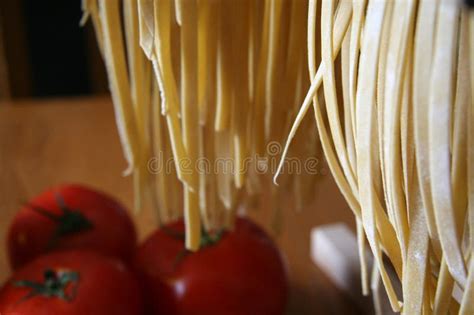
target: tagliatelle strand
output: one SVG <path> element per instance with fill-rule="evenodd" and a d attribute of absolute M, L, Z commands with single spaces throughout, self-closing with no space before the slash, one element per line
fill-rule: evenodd
<path fill-rule="evenodd" d="M 139 145 L 136 137 L 137 133 L 137 128 L 132 106 L 131 94 L 129 88 L 129 83 L 122 36 L 122 29 L 120 15 L 119 0 L 114 0 L 108 1 L 100 0 L 100 12 L 101 26 L 103 33 L 104 56 L 109 76 L 109 84 L 115 108 L 115 113 L 117 125 L 125 156 L 128 163 L 128 168 L 125 172 L 126 175 L 131 172 L 137 164 L 137 158 L 139 155 Z"/>
<path fill-rule="evenodd" d="M 373 162 L 377 151 L 374 150 L 376 143 L 370 140 L 374 130 L 376 128 L 375 95 L 377 62 L 380 45 L 380 36 L 377 32 L 369 33 L 373 30 L 380 29 L 383 21 L 385 4 L 382 2 L 376 3 L 370 2 L 367 9 L 366 25 L 367 29 L 361 47 L 361 51 L 360 62 L 363 66 L 359 69 L 358 86 L 358 92 L 356 97 L 357 107 L 356 115 L 357 141 L 356 147 L 357 151 L 358 168 L 360 200 L 362 212 L 362 220 L 366 234 L 368 240 L 373 252 L 376 264 L 385 287 L 392 307 L 394 311 L 400 311 L 400 306 L 391 282 L 386 272 L 384 264 L 382 260 L 380 245 L 376 232 L 375 199 L 374 194 L 375 194 L 372 174 L 376 171 L 378 165 Z"/>
<path fill-rule="evenodd" d="M 442 249 L 451 274 L 461 286 L 465 286 L 466 276 L 465 264 L 463 260 L 460 246 L 462 227 L 456 225 L 453 205 L 450 169 L 451 158 L 450 153 L 450 134 L 453 92 L 453 62 L 458 31 L 459 7 L 457 2 L 453 0 L 441 0 L 438 12 L 437 29 L 430 85 L 429 112 L 429 146 L 431 153 L 429 158 L 431 185 L 434 212 Z"/>
<path fill-rule="evenodd" d="M 290 145 L 303 119 L 311 105 L 315 106 L 313 102 L 313 98 L 321 85 L 324 69 L 321 64 L 314 75 L 309 74 L 313 79 L 309 90 L 305 97 L 304 101 L 300 108 L 289 133 L 282 153 L 280 162 L 273 178 L 275 184 L 276 183 L 283 166 L 285 157 L 287 156 Z M 351 17 L 351 7 L 347 5 L 344 5 L 336 17 L 335 25 L 338 25 L 338 29 L 333 34 L 333 59 L 337 56 L 341 47 L 344 36 Z M 309 60 L 315 57 L 311 57 L 315 53 L 309 50 Z M 309 25 L 308 30 L 314 29 L 313 25 Z"/>

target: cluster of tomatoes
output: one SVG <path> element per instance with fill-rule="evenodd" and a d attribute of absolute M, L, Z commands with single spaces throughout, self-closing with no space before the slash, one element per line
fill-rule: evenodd
<path fill-rule="evenodd" d="M 137 238 L 133 223 L 124 207 L 112 198 L 100 192 L 78 185 L 65 185 L 47 191 L 32 200 L 19 211 L 13 221 L 8 234 L 8 254 L 14 273 L 0 290 L 0 315 L 7 315 L 113 315 L 165 314 L 248 315 L 279 315 L 284 313 L 287 293 L 287 282 L 285 266 L 275 245 L 262 229 L 247 219 L 238 218 L 232 231 L 203 232 L 201 249 L 193 254 L 184 249 L 184 225 L 182 221 L 172 223 L 157 230 L 141 245 L 137 247 Z"/>

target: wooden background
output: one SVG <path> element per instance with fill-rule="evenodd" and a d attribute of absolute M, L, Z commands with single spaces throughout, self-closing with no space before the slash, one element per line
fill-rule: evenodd
<path fill-rule="evenodd" d="M 100 189 L 114 196 L 130 208 L 133 202 L 131 180 L 120 175 L 125 166 L 115 126 L 111 101 L 107 96 L 88 98 L 44 100 L 21 100 L 14 103 L 0 103 L 0 243 L 5 244 L 5 236 L 9 222 L 20 205 L 43 190 L 50 186 L 66 182 L 84 183 Z M 292 288 L 288 314 L 358 314 L 356 308 L 337 290 L 311 261 L 309 255 L 309 235 L 311 228 L 323 224 L 341 221 L 353 226 L 353 217 L 329 174 L 321 177 L 321 181 L 315 194 L 315 202 L 301 212 L 296 212 L 289 204 L 285 210 L 283 233 L 275 239 L 288 260 Z M 154 227 L 151 212 L 144 211 L 134 217 L 142 240 Z M 268 202 L 263 202 L 260 209 L 251 212 L 251 216 L 268 228 Z M 0 251 L 0 283 L 8 276 L 9 272 L 5 251 Z"/>

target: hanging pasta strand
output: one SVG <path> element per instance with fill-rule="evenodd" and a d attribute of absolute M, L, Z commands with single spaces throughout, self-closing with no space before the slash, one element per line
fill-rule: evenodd
<path fill-rule="evenodd" d="M 194 188 L 199 186 L 199 178 L 195 167 L 199 153 L 200 136 L 198 119 L 199 115 L 197 104 L 198 99 L 197 80 L 197 13 L 197 0 L 183 0 L 181 6 L 181 97 L 183 141 L 191 167 L 189 174 L 191 186 L 185 184 L 184 191 L 185 208 L 184 209 L 186 228 L 186 247 L 191 250 L 199 250 L 201 231 L 198 190 Z"/>
<path fill-rule="evenodd" d="M 266 69 L 267 63 L 266 59 L 269 52 L 269 39 L 271 30 L 270 27 L 270 13 L 272 0 L 265 0 L 264 5 L 262 28 L 262 41 L 260 45 L 257 67 L 256 79 L 255 83 L 256 87 L 254 103 L 255 111 L 253 122 L 253 133 L 255 136 L 253 143 L 253 148 L 252 152 L 260 156 L 264 156 L 265 142 L 265 110 L 266 102 L 265 104 L 266 96 Z"/>
<path fill-rule="evenodd" d="M 454 280 L 452 276 L 449 271 L 445 258 L 443 257 L 438 277 L 437 282 L 434 301 L 434 305 L 433 310 L 435 314 L 440 314 L 447 313 L 449 309 L 449 306 L 454 285 Z"/>
<path fill-rule="evenodd" d="M 410 232 L 408 241 L 406 267 L 404 273 L 402 281 L 404 289 L 403 292 L 403 301 L 404 303 L 403 310 L 405 314 L 421 314 L 423 309 L 424 296 L 428 295 L 424 286 L 418 284 L 425 283 L 429 275 L 427 269 L 429 253 L 429 236 L 426 223 L 425 213 L 423 210 L 423 206 L 421 194 L 417 176 L 412 177 L 413 182 L 411 186 L 412 192 L 409 199 L 409 204 Z"/>
<path fill-rule="evenodd" d="M 355 133 L 354 135 L 355 127 L 351 125 L 355 120 L 351 117 L 354 115 L 354 111 L 351 106 L 349 93 L 350 75 L 350 45 L 351 27 L 346 33 L 342 45 L 340 57 L 340 74 L 343 94 L 342 99 L 343 120 L 344 138 L 346 141 L 346 148 L 349 165 L 355 176 L 356 174 L 356 156 L 354 143 L 355 141 Z"/>
<path fill-rule="evenodd" d="M 215 131 L 221 131 L 229 128 L 230 120 L 232 97 L 231 70 L 230 55 L 232 52 L 230 44 L 230 38 L 228 35 L 231 27 L 229 19 L 226 19 L 223 13 L 227 11 L 231 3 L 227 0 L 219 1 L 219 12 L 218 17 L 219 21 L 218 28 L 217 59 L 216 57 L 217 69 L 217 97 L 216 104 L 215 127 Z"/>
<path fill-rule="evenodd" d="M 460 307 L 459 314 L 462 315 L 466 315 L 474 313 L 474 261 L 472 258 L 471 261 L 469 269 L 469 275 L 467 283 L 461 304 L 461 309 Z"/>
<path fill-rule="evenodd" d="M 101 28 L 103 32 L 103 36 L 104 56 L 109 77 L 109 84 L 115 108 L 115 115 L 121 141 L 125 157 L 128 163 L 128 168 L 125 173 L 128 174 L 137 166 L 137 158 L 139 155 L 139 146 L 137 138 L 137 129 L 135 117 L 132 106 L 132 101 L 125 57 L 125 51 L 122 38 L 122 27 L 120 17 L 120 8 L 118 0 L 106 1 L 100 0 L 100 12 Z"/>
<path fill-rule="evenodd" d="M 392 285 L 385 270 L 381 255 L 381 248 L 376 234 L 375 197 L 374 185 L 372 181 L 374 177 L 372 174 L 378 172 L 378 165 L 375 163 L 377 143 L 371 140 L 373 132 L 376 127 L 376 117 L 374 93 L 375 89 L 378 52 L 380 48 L 380 34 L 371 34 L 365 33 L 361 49 L 360 61 L 363 67 L 359 69 L 359 77 L 357 99 L 357 104 L 365 104 L 365 106 L 357 106 L 357 151 L 359 182 L 359 187 L 364 187 L 364 189 L 360 189 L 360 200 L 362 208 L 362 222 L 378 268 L 392 307 L 394 311 L 400 311 L 400 306 Z M 366 27 L 370 30 L 380 29 L 382 25 L 384 15 L 385 3 L 380 3 L 370 2 L 368 8 Z"/>
<path fill-rule="evenodd" d="M 456 1 L 442 0 L 438 10 L 438 14 L 435 50 L 433 58 L 432 73 L 430 83 L 429 114 L 430 118 L 429 127 L 429 147 L 432 154 L 429 158 L 432 196 L 436 222 L 440 236 L 441 245 L 447 265 L 451 274 L 461 286 L 465 287 L 466 275 L 466 269 L 461 250 L 461 227 L 456 225 L 451 184 L 450 167 L 451 162 L 449 138 L 451 125 L 452 104 L 453 96 L 453 62 L 458 31 L 459 7 Z"/>
<path fill-rule="evenodd" d="M 149 180 L 149 173 L 147 169 L 147 163 L 151 156 L 150 148 L 149 127 L 147 121 L 150 113 L 151 89 L 151 69 L 150 64 L 146 61 L 146 57 L 139 45 L 139 31 L 138 6 L 133 2 L 128 1 L 124 4 L 123 8 L 125 36 L 130 83 L 130 87 L 137 128 L 137 141 L 140 145 L 140 151 L 138 164 L 134 172 L 135 207 L 136 211 L 141 210 L 144 199 L 151 193 L 148 189 L 150 185 Z"/>
<path fill-rule="evenodd" d="M 354 177 L 354 173 L 349 164 L 340 122 L 338 108 L 338 104 L 335 85 L 335 77 L 333 61 L 333 56 L 337 55 L 334 51 L 333 42 L 332 42 L 334 27 L 333 17 L 335 1 L 323 1 L 321 11 L 321 38 L 322 64 L 325 70 L 323 76 L 324 93 L 330 128 L 334 142 L 335 149 L 341 166 L 347 180 L 353 191 L 357 190 Z M 353 4 L 344 1 L 340 3 L 340 8 L 346 6 L 350 9 Z"/>
<path fill-rule="evenodd" d="M 247 122 L 245 118 L 249 107 L 250 97 L 248 86 L 248 56 L 247 52 L 249 43 L 247 39 L 249 30 L 249 0 L 244 0 L 232 3 L 232 9 L 235 13 L 232 28 L 232 32 L 233 38 L 232 42 L 233 60 L 232 71 L 234 79 L 233 90 L 234 99 L 232 109 L 232 123 L 231 123 L 234 159 L 234 180 L 235 186 L 239 189 L 243 187 L 245 178 L 244 169 L 245 157 L 247 156 L 246 135 L 246 128 Z"/>
<path fill-rule="evenodd" d="M 344 129 L 349 162 L 352 170 L 357 174 L 357 170 L 355 146 L 355 139 L 356 126 L 354 125 L 355 121 L 355 99 L 351 99 L 350 92 L 352 90 L 350 85 L 355 78 L 351 78 L 351 71 L 354 65 L 350 63 L 351 54 L 353 54 L 354 50 L 352 46 L 357 39 L 351 38 L 358 36 L 352 31 L 352 27 L 357 27 L 357 20 L 359 19 L 358 4 L 353 2 L 354 7 L 353 16 L 355 20 L 352 24 L 350 31 L 347 32 L 343 41 L 341 56 L 341 71 L 343 94 L 344 122 Z M 363 224 L 360 218 L 355 218 L 356 226 L 361 278 L 361 286 L 363 295 L 369 295 L 369 277 L 367 272 L 366 249 L 366 239 Z M 357 42 L 357 47 L 356 52 L 359 48 L 359 43 Z"/>
<path fill-rule="evenodd" d="M 157 82 L 154 81 L 152 95 L 152 129 L 153 157 L 158 163 L 162 163 L 159 167 L 163 167 L 163 165 L 162 161 L 167 161 L 168 156 L 166 154 L 167 152 L 165 124 L 161 115 L 159 94 Z M 155 201 L 158 207 L 159 207 L 157 213 L 159 223 L 164 222 L 169 222 L 170 218 L 170 197 L 167 193 L 166 189 L 169 185 L 166 180 L 169 172 L 165 165 L 165 170 L 158 170 L 155 179 Z"/>
<path fill-rule="evenodd" d="M 452 137 L 451 144 L 452 148 L 451 175 L 451 180 L 453 195 L 453 208 L 455 212 L 455 225 L 460 228 L 461 242 L 465 241 L 463 235 L 467 235 L 466 231 L 465 218 L 467 214 L 468 204 L 468 180 L 466 176 L 468 171 L 467 167 L 468 159 L 468 140 L 469 134 L 465 132 L 468 128 L 469 113 L 470 98 L 469 87 L 470 89 L 469 57 L 468 16 L 466 12 L 462 12 L 460 22 L 458 53 L 456 72 L 456 79 L 457 85 L 454 91 L 455 95 L 453 107 L 452 130 Z"/>
<path fill-rule="evenodd" d="M 83 15 L 80 22 L 80 26 L 84 26 L 87 22 L 90 17 L 94 27 L 96 39 L 97 39 L 99 49 L 102 55 L 104 55 L 104 50 L 103 46 L 104 36 L 101 23 L 101 19 L 99 13 L 98 0 L 82 0 L 82 7 Z"/>
<path fill-rule="evenodd" d="M 469 39 L 470 70 L 471 97 L 469 109 L 467 114 L 468 116 L 468 129 L 467 127 L 468 135 L 468 174 L 468 222 L 470 235 L 469 236 L 469 243 L 471 251 L 471 262 L 472 260 L 472 250 L 474 247 L 474 57 L 473 59 L 474 51 L 474 11 L 472 10 L 468 13 L 469 25 L 469 33 L 468 31 Z"/>
<path fill-rule="evenodd" d="M 355 139 L 357 132 L 356 134 L 355 114 L 355 104 L 357 80 L 358 64 L 360 47 L 361 33 L 364 20 L 364 14 L 366 6 L 367 1 L 365 0 L 360 1 L 354 0 L 353 3 L 353 13 L 351 27 L 350 43 L 349 62 L 349 85 L 348 90 L 349 98 L 349 110 L 352 119 L 351 124 L 353 129 L 352 133 Z M 356 169 L 356 165 L 353 165 L 353 169 Z"/>
<path fill-rule="evenodd" d="M 414 107 L 415 121 L 414 128 L 415 146 L 418 174 L 426 217 L 431 240 L 436 254 L 440 259 L 441 244 L 440 246 L 438 231 L 435 222 L 431 194 L 429 167 L 428 161 L 430 153 L 428 149 L 428 116 L 425 114 L 428 112 L 429 78 L 431 73 L 432 51 L 435 27 L 437 3 L 427 0 L 421 0 L 418 11 L 418 15 L 415 38 L 413 83 L 417 88 L 413 90 L 414 103 L 418 105 Z"/>
<path fill-rule="evenodd" d="M 284 164 L 284 160 L 287 154 L 292 141 L 303 119 L 312 104 L 317 112 L 317 101 L 314 97 L 322 82 L 323 72 L 324 70 L 321 64 L 317 70 L 312 60 L 315 60 L 315 51 L 309 44 L 308 55 L 310 77 L 313 78 L 309 89 L 294 121 L 284 146 L 281 159 L 275 174 L 273 178 L 275 183 L 277 183 L 277 179 L 281 171 Z M 332 37 L 334 49 L 333 50 L 333 60 L 337 55 L 341 47 L 343 39 L 351 18 L 351 6 L 347 5 L 343 5 L 337 15 L 334 24 L 338 26 Z M 316 10 L 316 0 L 310 0 L 308 19 L 310 23 L 308 26 L 308 38 L 315 38 L 312 34 L 315 30 L 315 19 L 316 13 L 313 14 L 312 10 Z M 322 138 L 320 142 L 324 142 Z M 339 189 L 345 191 L 345 189 Z"/>
<path fill-rule="evenodd" d="M 378 60 L 377 81 L 377 91 L 376 98 L 378 106 L 377 107 L 377 134 L 379 146 L 384 143 L 384 133 L 386 128 L 384 128 L 385 102 L 385 87 L 387 59 L 390 40 L 391 24 L 393 13 L 393 2 L 388 2 L 381 32 L 381 36 L 380 51 Z M 379 186 L 377 190 L 379 200 L 386 200 L 386 211 L 392 227 L 395 220 L 395 214 L 392 205 L 391 196 L 388 189 L 383 189 L 388 186 L 386 182 L 387 180 L 386 169 L 382 164 L 385 160 L 385 151 L 383 148 L 378 150 L 378 163 L 381 165 L 380 170 L 380 177 L 374 182 Z"/>
<path fill-rule="evenodd" d="M 393 16 L 390 37 L 391 38 L 387 53 L 385 89 L 385 97 L 384 102 L 378 106 L 384 106 L 383 141 L 383 152 L 384 164 L 382 168 L 386 170 L 385 175 L 385 189 L 390 192 L 388 200 L 392 212 L 398 238 L 400 242 L 403 257 L 406 257 L 408 230 L 408 222 L 405 196 L 403 192 L 402 184 L 403 180 L 402 176 L 402 149 L 400 145 L 401 137 L 401 133 L 400 129 L 401 119 L 403 82 L 404 74 L 407 68 L 408 40 L 407 40 L 412 29 L 414 10 L 414 3 L 409 4 L 405 4 L 401 2 L 395 2 L 393 10 Z M 399 47 L 396 49 L 392 46 Z"/>

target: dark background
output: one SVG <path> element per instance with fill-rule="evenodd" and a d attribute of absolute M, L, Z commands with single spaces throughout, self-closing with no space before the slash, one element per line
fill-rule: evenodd
<path fill-rule="evenodd" d="M 103 63 L 96 44 L 92 25 L 88 23 L 85 27 L 80 27 L 79 22 L 82 15 L 80 0 L 0 0 L 0 77 L 0 98 L 49 97 L 84 95 L 102 93 L 107 92 L 107 82 Z"/>
<path fill-rule="evenodd" d="M 84 27 L 78 26 L 82 15 L 81 8 L 81 0 L 0 0 L 0 100 L 35 97 L 54 97 L 99 94 L 107 92 L 107 80 L 103 63 L 97 47 L 91 22 Z M 458 0 L 470 5 L 473 5 L 474 0 Z"/>

